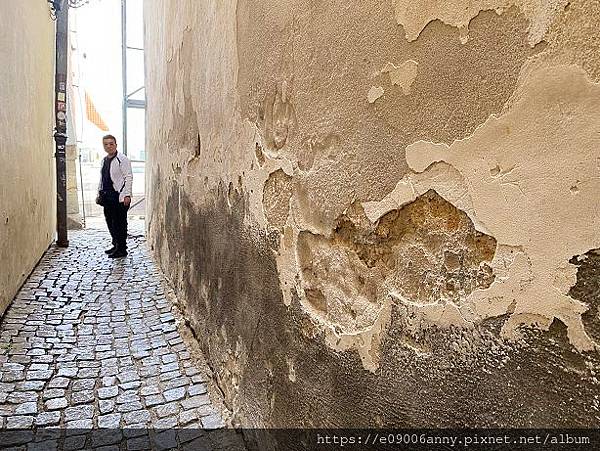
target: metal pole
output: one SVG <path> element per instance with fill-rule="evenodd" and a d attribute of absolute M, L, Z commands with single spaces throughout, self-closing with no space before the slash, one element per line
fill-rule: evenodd
<path fill-rule="evenodd" d="M 62 247 L 68 247 L 67 222 L 66 164 L 67 119 L 66 115 L 67 99 L 66 95 L 67 75 L 68 23 L 68 12 L 69 2 L 62 0 L 58 3 L 56 29 L 56 55 L 55 100 L 55 130 L 54 137 L 56 145 L 56 151 L 55 155 L 56 163 L 57 205 L 57 246 Z"/>
<path fill-rule="evenodd" d="M 122 46 L 122 87 L 123 91 L 122 108 L 122 146 L 123 152 L 126 156 L 128 152 L 127 145 L 127 136 L 128 132 L 127 127 L 127 103 L 128 99 L 127 92 L 127 51 L 126 16 L 127 0 L 121 0 L 121 24 Z"/>
<path fill-rule="evenodd" d="M 83 228 L 86 228 L 86 221 L 85 202 L 84 189 L 82 171 L 81 157 L 81 153 L 80 152 L 78 156 L 79 166 L 80 184 L 81 188 L 82 203 L 83 221 Z"/>

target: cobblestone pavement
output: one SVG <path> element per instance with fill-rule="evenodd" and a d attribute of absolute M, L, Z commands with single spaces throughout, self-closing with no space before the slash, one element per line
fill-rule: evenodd
<path fill-rule="evenodd" d="M 24 285 L 3 317 L 0 326 L 0 425 L 6 445 L 7 430 L 21 428 L 45 430 L 48 438 L 20 449 L 71 449 L 135 449 L 168 448 L 199 449 L 199 440 L 208 433 L 199 428 L 222 428 L 224 424 L 221 414 L 211 403 L 204 376 L 198 369 L 176 327 L 176 317 L 161 285 L 159 272 L 148 255 L 143 239 L 143 223 L 135 221 L 130 229 L 129 256 L 123 259 L 108 259 L 102 250 L 110 244 L 105 230 L 91 229 L 70 233 L 70 247 L 62 249 L 52 246 Z"/>

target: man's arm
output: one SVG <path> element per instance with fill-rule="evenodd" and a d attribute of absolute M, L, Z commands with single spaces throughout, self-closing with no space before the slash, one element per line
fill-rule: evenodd
<path fill-rule="evenodd" d="M 102 189 L 102 170 L 101 168 L 100 173 L 99 181 L 96 199 L 96 203 L 99 205 L 100 205 L 100 192 Z M 103 159 L 102 162 L 103 164 Z M 101 167 L 102 169 L 102 166 Z"/>
<path fill-rule="evenodd" d="M 124 198 L 124 205 L 129 206 L 131 202 L 133 176 L 131 162 L 127 157 L 121 166 L 122 167 L 125 183 L 123 190 Z"/>

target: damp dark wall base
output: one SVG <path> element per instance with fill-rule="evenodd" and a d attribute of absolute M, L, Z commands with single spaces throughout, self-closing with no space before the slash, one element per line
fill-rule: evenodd
<path fill-rule="evenodd" d="M 401 315 L 394 309 L 390 326 L 385 335 L 379 368 L 373 373 L 365 370 L 355 351 L 337 352 L 328 347 L 296 298 L 288 308 L 283 304 L 275 260 L 277 237 L 253 229 L 244 222 L 247 205 L 243 193 L 228 194 L 223 186 L 211 194 L 212 200 L 197 208 L 174 184 L 166 201 L 165 217 L 157 226 L 155 236 L 177 237 L 166 242 L 169 254 L 178 256 L 177 265 L 162 266 L 171 279 L 184 281 L 176 290 L 231 407 L 236 412 L 235 423 L 245 427 L 598 427 L 600 423 L 597 407 L 598 382 L 593 372 L 599 368 L 596 355 L 575 352 L 567 339 L 565 326 L 556 319 L 548 332 L 523 331 L 524 339 L 510 343 L 499 338 L 499 330 L 505 317 L 486 321 L 474 330 L 430 328 L 417 343 L 410 341 Z M 594 258 L 580 266 L 580 274 L 595 280 Z M 188 219 L 185 224 L 178 221 L 182 210 Z M 580 296 L 585 296 L 585 288 L 575 289 Z M 162 244 L 155 238 L 156 248 Z M 316 335 L 309 338 L 311 329 Z"/>

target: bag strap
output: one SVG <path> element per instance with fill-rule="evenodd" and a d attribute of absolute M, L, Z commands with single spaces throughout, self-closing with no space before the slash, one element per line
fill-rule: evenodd
<path fill-rule="evenodd" d="M 119 168 L 122 174 L 123 178 L 125 179 L 125 175 L 121 166 L 121 160 L 119 159 L 119 155 L 116 155 L 116 158 L 119 164 Z M 123 185 L 119 191 L 120 194 L 123 190 L 125 186 L 126 182 L 124 180 Z"/>

